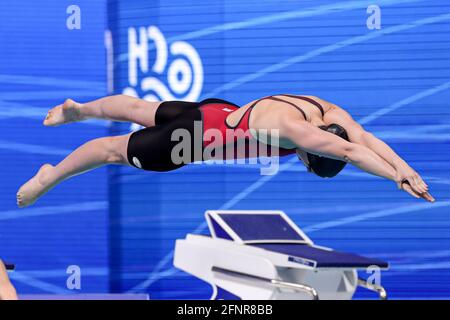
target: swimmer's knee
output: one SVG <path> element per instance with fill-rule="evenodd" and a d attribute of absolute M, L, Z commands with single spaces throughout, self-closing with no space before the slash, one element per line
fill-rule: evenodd
<path fill-rule="evenodd" d="M 123 164 L 128 163 L 126 155 L 128 142 L 130 135 L 124 135 L 122 136 L 117 136 L 107 137 L 103 138 L 105 143 L 106 151 L 106 162 L 113 164 Z"/>

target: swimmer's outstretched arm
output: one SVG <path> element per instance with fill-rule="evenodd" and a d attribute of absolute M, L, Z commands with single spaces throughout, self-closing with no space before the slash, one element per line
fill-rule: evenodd
<path fill-rule="evenodd" d="M 364 128 L 354 120 L 350 114 L 341 108 L 333 104 L 333 109 L 326 115 L 334 122 L 344 127 L 349 135 L 350 141 L 367 147 L 389 163 L 396 171 L 398 181 L 402 181 L 406 180 L 415 190 L 420 190 L 422 195 L 428 192 L 428 186 L 417 172 L 412 168 L 391 148 L 384 142 L 371 133 L 364 130 Z M 435 200 L 431 196 L 430 200 Z"/>
<path fill-rule="evenodd" d="M 386 178 L 395 182 L 401 185 L 396 170 L 377 154 L 368 148 L 362 145 L 344 140 L 333 134 L 320 129 L 303 120 L 304 119 L 300 118 L 290 118 L 284 119 L 280 131 L 280 136 L 288 139 L 294 143 L 300 148 L 306 151 L 314 154 L 345 161 L 354 165 L 362 170 L 374 175 Z M 412 187 L 415 194 L 420 194 L 423 192 Z M 406 192 L 412 193 L 405 189 Z"/>
<path fill-rule="evenodd" d="M 102 119 L 125 122 L 131 122 L 139 124 L 145 127 L 150 127 L 155 125 L 155 114 L 158 107 L 161 102 L 150 102 L 137 98 L 125 95 L 113 95 L 85 103 L 78 103 L 71 99 L 67 99 L 64 103 L 52 108 L 48 113 L 44 121 L 44 125 L 49 126 L 56 126 L 68 123 L 81 121 L 89 119 Z"/>
<path fill-rule="evenodd" d="M 394 169 L 390 166 L 380 157 L 369 149 L 361 145 L 349 142 L 333 134 L 320 129 L 299 118 L 290 118 L 285 120 L 280 133 L 281 136 L 289 139 L 300 148 L 310 153 L 348 162 L 371 174 L 395 181 L 396 173 Z"/>

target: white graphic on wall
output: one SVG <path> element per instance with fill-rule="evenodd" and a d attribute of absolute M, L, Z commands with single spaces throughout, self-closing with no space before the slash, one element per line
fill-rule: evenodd
<path fill-rule="evenodd" d="M 130 96 L 139 97 L 139 92 L 143 93 L 141 98 L 150 101 L 180 100 L 187 101 L 197 101 L 201 93 L 203 85 L 203 68 L 201 59 L 195 48 L 190 44 L 184 41 L 176 41 L 168 45 L 164 36 L 157 26 L 150 26 L 150 27 L 128 28 L 128 79 L 129 87 L 124 88 L 123 93 Z M 149 61 L 149 44 L 154 45 L 156 55 L 151 67 Z M 138 128 L 133 124 L 134 129 Z"/>
<path fill-rule="evenodd" d="M 376 30 L 374 29 L 380 30 L 381 28 L 381 8 L 377 5 L 370 5 L 367 9 L 367 14 L 370 14 L 366 21 L 367 28 L 370 30 Z"/>
<path fill-rule="evenodd" d="M 66 8 L 66 13 L 70 15 L 66 18 L 66 25 L 67 29 L 72 30 L 77 29 L 81 29 L 81 10 L 79 6 L 77 5 L 71 5 Z"/>
<path fill-rule="evenodd" d="M 77 265 L 71 265 L 67 267 L 66 272 L 69 275 L 66 281 L 66 285 L 67 289 L 72 290 L 81 290 L 81 268 Z"/>

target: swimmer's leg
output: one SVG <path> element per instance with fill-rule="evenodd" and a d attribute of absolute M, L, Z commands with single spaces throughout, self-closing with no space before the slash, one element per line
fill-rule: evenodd
<path fill-rule="evenodd" d="M 19 207 L 25 207 L 30 205 L 56 185 L 71 177 L 107 164 L 119 164 L 128 165 L 127 154 L 128 143 L 130 134 L 120 136 L 99 138 L 88 142 L 78 148 L 70 154 L 56 166 L 45 164 L 40 168 L 36 175 L 23 185 L 22 185 L 17 193 L 17 203 Z"/>
<path fill-rule="evenodd" d="M 125 95 L 113 95 L 85 103 L 78 103 L 71 99 L 67 99 L 64 103 L 53 108 L 49 111 L 44 121 L 44 125 L 49 126 L 56 126 L 68 123 L 80 121 L 93 118 L 136 123 L 145 127 L 150 127 L 155 125 L 155 114 L 161 102 L 151 102 Z"/>

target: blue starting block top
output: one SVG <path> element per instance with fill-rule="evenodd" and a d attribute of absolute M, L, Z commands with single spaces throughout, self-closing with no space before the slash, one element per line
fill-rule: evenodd
<path fill-rule="evenodd" d="M 207 211 L 206 216 L 212 237 L 221 238 L 256 247 L 266 250 L 287 255 L 290 262 L 298 263 L 317 268 L 366 268 L 370 266 L 376 266 L 380 268 L 388 268 L 388 263 L 380 260 L 363 257 L 355 254 L 341 252 L 322 248 L 314 246 L 312 241 L 283 211 L 248 211 L 244 212 L 234 211 Z"/>
<path fill-rule="evenodd" d="M 368 258 L 354 254 L 331 250 L 327 250 L 304 244 L 254 244 L 254 246 L 271 251 L 285 254 L 290 256 L 289 261 L 305 264 L 304 259 L 315 262 L 315 268 L 367 268 L 371 266 L 376 266 L 380 268 L 388 268 L 388 263 L 375 259 Z M 296 258 L 302 259 L 296 262 Z"/>
<path fill-rule="evenodd" d="M 227 225 L 244 241 L 290 240 L 301 241 L 306 241 L 305 237 L 300 234 L 279 214 L 220 214 L 220 216 Z"/>

